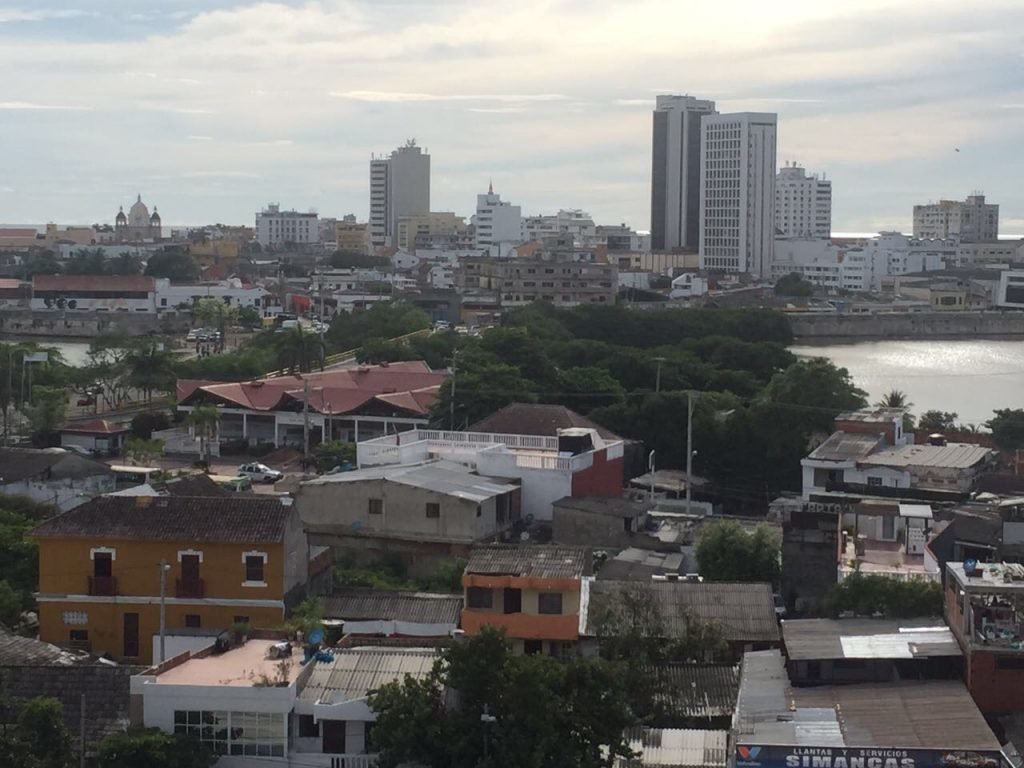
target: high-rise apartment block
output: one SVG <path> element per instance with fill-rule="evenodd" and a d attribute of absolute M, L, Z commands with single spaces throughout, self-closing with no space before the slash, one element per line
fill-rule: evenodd
<path fill-rule="evenodd" d="M 685 95 L 658 95 L 653 116 L 651 222 L 651 248 L 655 251 L 687 250 L 694 251 L 698 248 L 700 214 L 701 120 L 703 116 L 716 114 L 714 101 L 701 100 Z"/>
<path fill-rule="evenodd" d="M 808 174 L 804 168 L 792 163 L 779 170 L 776 177 L 775 194 L 775 225 L 781 236 L 793 238 L 813 238 L 826 239 L 831 237 L 831 218 L 832 196 L 831 181 L 820 177 L 816 174 Z"/>
<path fill-rule="evenodd" d="M 701 121 L 701 151 L 700 174 L 701 206 L 699 249 L 701 270 L 741 272 L 761 277 L 769 275 L 774 249 L 775 219 L 776 137 L 777 117 L 775 113 L 743 113 L 704 115 Z"/>
<path fill-rule="evenodd" d="M 414 140 L 409 140 L 405 145 L 395 150 L 388 157 L 372 157 L 370 165 L 370 239 L 373 247 L 396 245 L 399 219 L 430 213 L 430 156 L 417 146 Z"/>
<path fill-rule="evenodd" d="M 478 195 L 475 215 L 472 220 L 475 227 L 475 248 L 482 250 L 490 250 L 495 255 L 502 255 L 512 246 L 522 242 L 524 238 L 523 220 L 520 207 L 501 200 L 500 195 L 493 193 L 493 185 L 490 185 L 487 193 Z"/>
<path fill-rule="evenodd" d="M 320 242 L 318 214 L 314 212 L 282 211 L 279 204 L 273 203 L 255 215 L 256 240 L 263 246 L 287 244 L 308 244 Z"/>
<path fill-rule="evenodd" d="M 913 211 L 913 233 L 915 238 L 924 239 L 944 239 L 955 238 L 962 242 L 977 242 L 994 241 L 998 239 L 999 205 L 986 203 L 984 194 L 976 193 L 967 197 L 966 201 L 941 200 L 937 203 L 924 205 L 915 205 Z"/>

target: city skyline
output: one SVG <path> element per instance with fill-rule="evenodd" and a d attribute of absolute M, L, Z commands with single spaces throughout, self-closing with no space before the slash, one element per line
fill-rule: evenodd
<path fill-rule="evenodd" d="M 834 231 L 910 230 L 913 205 L 982 191 L 1001 207 L 1003 234 L 1024 233 L 1024 195 L 1014 182 L 1024 168 L 1024 91 L 1019 84 L 1021 7 L 995 1 L 978 10 L 949 2 L 835 3 L 825 8 L 796 0 L 773 5 L 685 8 L 669 1 L 587 4 L 530 0 L 512 7 L 488 4 L 404 2 L 238 3 L 171 0 L 158 12 L 121 0 L 89 3 L 88 9 L 46 0 L 0 11 L 0 60 L 14 76 L 0 90 L 0 138 L 8 149 L 0 176 L 0 222 L 112 223 L 112 211 L 137 197 L 159 205 L 166 224 L 247 223 L 268 200 L 329 216 L 369 216 L 368 160 L 413 136 L 433 156 L 432 208 L 468 215 L 492 178 L 495 191 L 530 215 L 569 207 L 587 209 L 598 222 L 650 229 L 650 116 L 657 93 L 682 93 L 716 101 L 720 112 L 767 111 L 779 114 L 778 164 L 791 160 L 834 181 Z"/>

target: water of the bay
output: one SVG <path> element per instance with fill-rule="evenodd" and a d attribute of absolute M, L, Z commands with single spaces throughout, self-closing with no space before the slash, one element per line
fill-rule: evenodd
<path fill-rule="evenodd" d="M 872 404 L 893 388 L 906 392 L 916 414 L 929 410 L 955 411 L 962 423 L 983 424 L 996 408 L 1024 408 L 1024 340 L 992 340 L 908 341 L 878 341 L 821 345 L 794 345 L 790 350 L 799 356 L 821 356 L 848 370 L 856 384 L 867 392 Z"/>

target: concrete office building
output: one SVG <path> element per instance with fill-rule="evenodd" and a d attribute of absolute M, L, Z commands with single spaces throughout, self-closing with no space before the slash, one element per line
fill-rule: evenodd
<path fill-rule="evenodd" d="M 781 236 L 807 238 L 831 238 L 831 227 L 832 190 L 831 182 L 815 174 L 808 174 L 804 168 L 793 163 L 779 170 L 776 177 L 775 197 L 776 227 Z"/>
<path fill-rule="evenodd" d="M 370 165 L 370 240 L 373 247 L 394 245 L 398 234 L 398 219 L 428 214 L 430 210 L 430 156 L 417 146 L 414 139 L 410 139 L 405 145 L 395 150 L 388 156 L 372 157 Z"/>
<path fill-rule="evenodd" d="M 700 172 L 701 116 L 715 114 L 715 102 L 682 95 L 658 95 L 653 116 L 651 221 L 651 248 L 655 251 L 668 251 L 680 249 L 693 251 L 698 248 L 700 210 Z"/>
<path fill-rule="evenodd" d="M 962 242 L 981 242 L 998 240 L 999 205 L 986 203 L 984 194 L 976 193 L 967 197 L 966 201 L 941 200 L 937 203 L 924 205 L 915 205 L 913 211 L 913 233 L 915 238 L 924 239 L 940 239 L 955 238 Z"/>
<path fill-rule="evenodd" d="M 524 229 L 520 206 L 513 206 L 510 202 L 502 201 L 500 195 L 493 193 L 493 185 L 489 185 L 488 193 L 477 195 L 476 213 L 472 220 L 475 230 L 475 245 L 477 249 L 491 251 L 492 255 L 501 256 L 507 255 L 508 249 L 524 240 Z"/>
<path fill-rule="evenodd" d="M 701 270 L 749 273 L 757 277 L 768 277 L 774 252 L 777 115 L 773 113 L 743 113 L 705 115 L 701 117 L 700 200 L 701 213 L 699 249 Z"/>
<path fill-rule="evenodd" d="M 297 244 L 308 244 L 320 242 L 318 214 L 314 212 L 282 211 L 278 203 L 272 203 L 255 215 L 256 240 L 263 246 L 275 245 L 288 243 Z"/>

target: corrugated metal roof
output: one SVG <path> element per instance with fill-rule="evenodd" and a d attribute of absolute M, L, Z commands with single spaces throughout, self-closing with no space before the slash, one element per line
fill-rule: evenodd
<path fill-rule="evenodd" d="M 902 418 L 903 414 L 906 412 L 906 408 L 895 408 L 879 407 L 881 408 L 865 409 L 840 413 L 835 418 L 835 422 L 843 421 L 865 423 L 889 423 L 896 419 Z"/>
<path fill-rule="evenodd" d="M 629 760 L 617 759 L 614 768 L 633 768 L 651 766 L 663 768 L 714 768 L 726 766 L 728 761 L 728 731 L 673 729 L 633 728 L 628 730 L 625 735 L 630 750 L 640 756 Z"/>
<path fill-rule="evenodd" d="M 89 656 L 64 650 L 54 645 L 34 639 L 13 634 L 0 627 L 0 666 L 68 666 L 89 662 Z"/>
<path fill-rule="evenodd" d="M 335 704 L 354 699 L 360 699 L 389 682 L 403 679 L 407 674 L 417 679 L 423 679 L 428 675 L 438 657 L 437 649 L 404 649 L 358 648 L 334 651 L 335 657 L 332 662 L 317 662 L 299 696 L 300 700 L 330 704 Z"/>
<path fill-rule="evenodd" d="M 303 485 L 325 485 L 344 484 L 381 479 L 399 484 L 478 502 L 515 490 L 518 486 L 499 479 L 486 477 L 473 473 L 466 467 L 456 463 L 439 460 L 399 466 L 391 465 L 373 467 L 327 475 L 304 482 Z"/>
<path fill-rule="evenodd" d="M 712 664 L 666 664 L 647 670 L 651 674 L 656 675 L 667 684 L 664 689 L 666 693 L 661 702 L 673 716 L 696 718 L 731 717 L 735 709 L 739 686 L 740 669 L 738 665 Z"/>
<path fill-rule="evenodd" d="M 473 548 L 465 573 L 485 575 L 512 575 L 522 577 L 580 579 L 589 568 L 589 549 L 580 547 L 541 545 L 505 546 L 494 545 Z"/>
<path fill-rule="evenodd" d="M 957 680 L 930 680 L 926 681 L 898 681 L 879 684 L 863 684 L 793 689 L 797 707 L 815 707 L 828 708 L 841 713 L 841 725 L 845 743 L 852 746 L 897 746 L 910 749 L 983 750 L 999 750 L 999 743 L 962 682 Z"/>
<path fill-rule="evenodd" d="M 962 652 L 950 630 L 939 618 L 894 620 L 888 619 L 851 619 L 814 619 L 788 620 L 782 621 L 782 632 L 787 655 L 790 660 L 875 659 L 904 659 L 937 656 L 961 656 Z"/>
<path fill-rule="evenodd" d="M 679 633 L 686 632 L 686 620 L 691 616 L 706 622 L 716 622 L 721 626 L 730 642 L 778 642 L 780 637 L 771 586 L 764 583 L 691 582 L 678 581 L 656 582 L 628 582 L 608 580 L 590 584 L 590 606 L 599 605 L 601 600 L 635 589 L 642 589 L 651 592 L 659 604 L 668 630 Z M 585 634 L 595 635 L 595 628 L 590 625 L 590 612 L 588 611 Z"/>
<path fill-rule="evenodd" d="M 813 451 L 807 458 L 813 460 L 836 461 L 854 461 L 866 457 L 884 441 L 884 437 L 880 435 L 871 435 L 838 431 L 834 433 Z"/>
<path fill-rule="evenodd" d="M 860 459 L 860 463 L 876 466 L 899 467 L 929 467 L 966 469 L 983 462 L 994 452 L 990 449 L 979 445 L 963 443 L 949 443 L 943 446 L 927 445 L 910 445 L 884 449 Z"/>
<path fill-rule="evenodd" d="M 347 620 L 379 620 L 437 624 L 451 623 L 457 625 L 463 601 L 461 596 L 442 594 L 393 591 L 365 588 L 346 588 L 335 590 L 333 594 L 323 599 L 323 617 Z"/>

